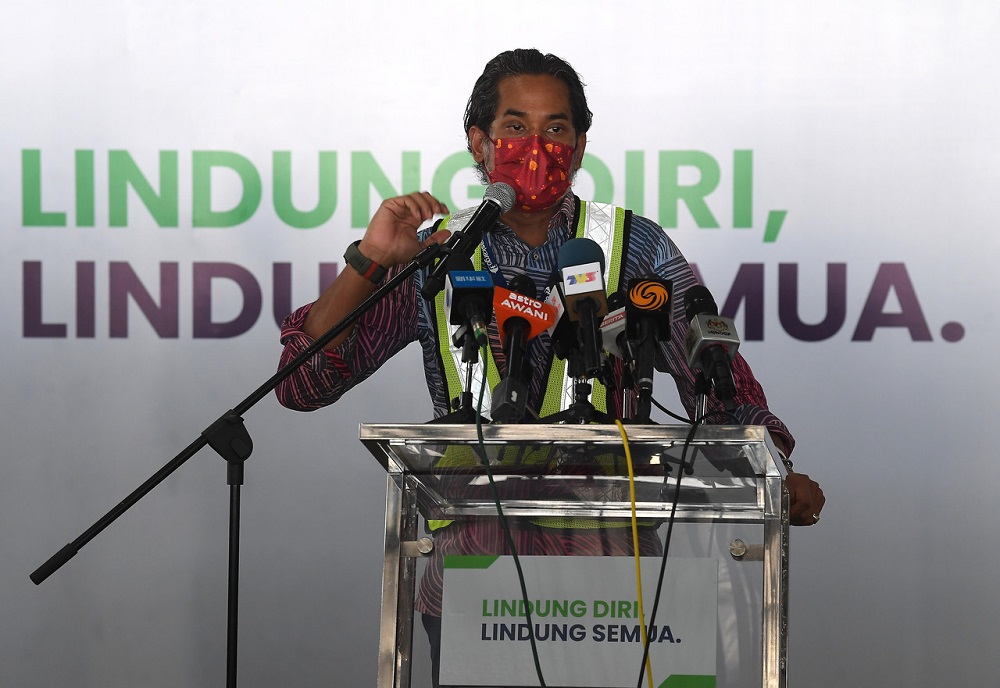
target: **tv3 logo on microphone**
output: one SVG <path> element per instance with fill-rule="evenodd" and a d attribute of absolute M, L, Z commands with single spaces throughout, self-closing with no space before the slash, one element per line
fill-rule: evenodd
<path fill-rule="evenodd" d="M 592 292 L 602 288 L 602 272 L 600 263 L 594 261 L 593 263 L 583 264 L 563 269 L 563 287 L 566 295 Z"/>

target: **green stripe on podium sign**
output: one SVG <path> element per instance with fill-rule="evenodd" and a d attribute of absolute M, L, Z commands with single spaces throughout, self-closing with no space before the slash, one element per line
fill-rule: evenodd
<path fill-rule="evenodd" d="M 445 555 L 443 558 L 443 564 L 444 568 L 459 569 L 488 569 L 499 557 L 499 555 Z"/>
<path fill-rule="evenodd" d="M 716 688 L 716 677 L 711 675 L 686 675 L 676 674 L 670 676 L 657 687 L 660 688 Z"/>

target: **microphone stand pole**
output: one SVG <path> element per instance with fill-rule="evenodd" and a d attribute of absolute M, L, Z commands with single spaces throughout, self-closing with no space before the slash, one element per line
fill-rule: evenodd
<path fill-rule="evenodd" d="M 580 353 L 574 350 L 570 352 L 567 358 L 567 367 L 569 376 L 573 379 L 573 400 L 569 408 L 539 419 L 539 423 L 557 424 L 561 423 L 570 424 L 587 424 L 593 422 L 607 424 L 614 423 L 614 418 L 609 414 L 599 411 L 591 402 L 589 398 L 592 390 L 592 386 L 585 371 L 586 365 Z"/>
<path fill-rule="evenodd" d="M 472 391 L 474 370 L 479 360 L 479 349 L 473 333 L 469 325 L 464 325 L 457 333 L 453 341 L 457 347 L 461 344 L 463 351 L 462 358 L 466 371 L 466 379 L 465 386 L 460 396 L 450 401 L 453 410 L 449 413 L 428 422 L 430 424 L 444 424 L 448 423 L 465 424 L 475 424 L 480 417 L 474 403 L 474 396 Z M 489 423 L 488 419 L 482 418 L 484 425 Z"/>
<path fill-rule="evenodd" d="M 694 389 L 696 397 L 694 422 L 698 424 L 705 424 L 708 412 L 708 400 L 710 389 L 707 379 L 703 371 L 699 369 L 696 372 Z"/>
<path fill-rule="evenodd" d="M 271 392 L 281 383 L 416 271 L 429 265 L 443 249 L 436 243 L 425 248 L 402 270 L 381 286 L 355 309 L 266 381 L 244 400 L 221 416 L 182 451 L 75 540 L 61 549 L 29 576 L 37 586 L 60 568 L 82 548 L 207 444 L 227 461 L 227 479 L 230 489 L 229 563 L 227 626 L 227 688 L 235 688 L 237 673 L 240 494 L 244 473 L 244 463 L 252 451 L 252 441 L 241 416 Z"/>

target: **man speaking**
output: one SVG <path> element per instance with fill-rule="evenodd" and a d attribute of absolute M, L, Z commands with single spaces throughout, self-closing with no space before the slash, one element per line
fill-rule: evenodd
<path fill-rule="evenodd" d="M 495 286 L 506 289 L 529 280 L 538 301 L 545 301 L 561 280 L 558 260 L 561 247 L 575 238 L 596 240 L 605 254 L 606 290 L 611 293 L 646 275 L 671 281 L 676 294 L 683 294 L 698 281 L 684 257 L 660 226 L 627 210 L 583 201 L 571 192 L 571 183 L 583 159 L 592 118 L 579 75 L 563 59 L 531 49 L 506 51 L 489 61 L 474 87 L 464 115 L 468 146 L 484 183 L 509 185 L 515 192 L 514 205 L 486 229 L 472 256 L 474 263 L 489 273 Z M 436 418 L 453 411 L 449 400 L 461 397 L 463 369 L 447 331 L 439 331 L 441 300 L 421 297 L 428 271 L 418 271 L 276 390 L 280 401 L 289 408 L 309 411 L 333 403 L 414 340 L 422 346 L 426 380 Z M 421 230 L 421 226 L 449 209 L 425 191 L 384 200 L 373 216 L 362 239 L 351 246 L 344 258 L 348 266 L 315 302 L 299 308 L 283 322 L 283 365 L 370 296 L 378 284 L 407 264 L 425 245 L 444 242 L 468 214 L 459 212 Z M 420 582 L 416 605 L 429 632 L 433 653 L 438 653 L 444 554 L 510 554 L 496 518 L 442 524 L 434 530 L 435 547 Z M 630 529 L 596 523 L 568 529 L 552 523 L 519 523 L 512 526 L 512 537 L 519 555 L 628 555 L 633 549 Z M 523 421 L 547 416 L 563 408 L 562 384 L 549 384 L 550 378 L 569 375 L 565 362 L 553 354 L 553 335 L 545 332 L 524 341 L 517 378 L 526 382 Z M 784 457 L 792 453 L 795 441 L 787 428 L 768 408 L 765 395 L 742 355 L 731 360 L 735 391 L 728 416 L 716 400 L 711 402 L 715 422 L 765 426 Z M 675 298 L 668 339 L 657 342 L 657 368 L 670 372 L 688 414 L 695 417 L 695 375 L 683 350 L 689 322 Z M 792 524 L 809 526 L 817 521 L 825 501 L 820 487 L 803 473 L 788 473 Z M 633 418 L 636 390 L 593 397 L 594 406 L 617 418 Z M 508 374 L 503 333 L 493 319 L 487 327 L 489 355 L 502 374 Z M 656 529 L 640 529 L 640 548 L 646 555 L 662 550 Z M 614 387 L 620 387 L 623 368 L 620 361 L 613 371 Z M 486 391 L 482 407 L 488 408 L 492 390 Z"/>

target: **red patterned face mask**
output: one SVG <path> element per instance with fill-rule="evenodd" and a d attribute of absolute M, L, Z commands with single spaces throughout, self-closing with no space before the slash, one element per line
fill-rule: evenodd
<path fill-rule="evenodd" d="M 551 141 L 536 134 L 528 137 L 491 140 L 494 145 L 494 168 L 489 174 L 490 182 L 505 182 L 516 190 L 515 207 L 525 212 L 537 212 L 550 207 L 561 200 L 569 187 L 574 148 L 568 145 Z"/>

